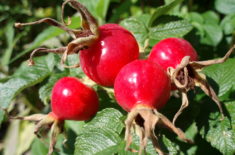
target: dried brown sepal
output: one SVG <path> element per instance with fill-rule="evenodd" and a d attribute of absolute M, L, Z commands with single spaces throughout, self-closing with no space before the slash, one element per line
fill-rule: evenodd
<path fill-rule="evenodd" d="M 16 116 L 18 117 L 10 117 L 10 119 L 15 119 L 26 120 L 36 122 L 35 130 L 34 131 L 35 135 L 39 138 L 45 143 L 47 143 L 41 138 L 45 135 L 47 135 L 48 131 L 50 131 L 50 135 L 49 137 L 50 141 L 48 155 L 52 155 L 56 142 L 57 136 L 64 131 L 63 130 L 64 121 L 56 119 L 53 114 L 49 113 L 48 115 L 39 114 L 35 114 L 28 116 L 22 117 Z"/>
<path fill-rule="evenodd" d="M 226 54 L 223 58 L 215 59 L 216 60 L 198 61 L 190 61 L 190 57 L 189 56 L 185 56 L 182 60 L 180 65 L 178 65 L 176 69 L 175 69 L 171 67 L 168 68 L 168 74 L 171 78 L 172 83 L 175 85 L 182 94 L 182 104 L 180 108 L 173 118 L 173 124 L 175 124 L 175 122 L 178 117 L 188 105 L 189 103 L 187 95 L 187 92 L 192 89 L 196 86 L 201 88 L 205 93 L 207 95 L 216 103 L 222 116 L 221 119 L 222 121 L 224 118 L 224 113 L 221 104 L 218 97 L 213 89 L 209 84 L 206 79 L 206 77 L 203 73 L 199 72 L 205 67 L 215 64 L 217 64 L 225 62 L 229 57 L 233 51 L 235 47 L 235 44 Z"/>
<path fill-rule="evenodd" d="M 62 5 L 62 10 L 61 17 L 62 23 L 50 18 L 44 18 L 37 21 L 26 23 L 15 23 L 15 27 L 19 28 L 25 26 L 38 24 L 45 23 L 59 28 L 69 33 L 74 40 L 68 43 L 66 47 L 64 47 L 53 49 L 39 48 L 34 50 L 31 55 L 29 61 L 29 65 L 34 65 L 33 57 L 35 53 L 42 52 L 55 53 L 59 54 L 63 54 L 61 61 L 61 64 L 66 68 L 76 68 L 80 66 L 81 65 L 77 64 L 71 66 L 67 66 L 65 63 L 69 54 L 77 54 L 80 50 L 85 49 L 89 47 L 97 40 L 99 36 L 99 32 L 98 23 L 96 20 L 90 13 L 82 4 L 75 0 L 66 0 Z M 73 29 L 66 27 L 71 24 L 71 18 L 69 18 L 68 23 L 65 23 L 64 18 L 64 8 L 67 3 L 71 3 L 69 4 L 80 13 L 82 20 L 82 25 L 80 29 Z"/>
<path fill-rule="evenodd" d="M 137 133 L 140 139 L 140 142 L 138 154 L 141 155 L 145 149 L 146 148 L 148 139 L 150 139 L 151 140 L 156 151 L 159 155 L 163 155 L 166 154 L 162 151 L 158 142 L 158 139 L 154 131 L 156 126 L 166 127 L 167 128 L 175 133 L 179 136 L 179 138 L 186 142 L 190 143 L 194 143 L 191 140 L 187 139 L 184 133 L 178 128 L 173 125 L 170 120 L 165 117 L 165 116 L 161 114 L 156 110 L 149 107 L 138 105 L 129 113 L 127 118 L 125 122 L 126 128 L 125 134 L 126 148 L 124 149 L 134 152 L 138 152 L 135 150 L 130 148 L 130 146 L 132 142 L 132 137 L 131 130 L 134 129 Z"/>

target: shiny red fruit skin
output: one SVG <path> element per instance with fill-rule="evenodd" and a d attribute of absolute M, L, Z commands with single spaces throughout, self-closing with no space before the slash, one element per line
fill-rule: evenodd
<path fill-rule="evenodd" d="M 99 28 L 100 30 L 100 36 L 97 42 L 90 47 L 86 50 L 80 51 L 80 63 L 83 70 L 88 77 L 97 83 L 104 86 L 113 86 L 116 76 L 122 67 L 126 64 L 136 59 L 138 59 L 139 55 L 139 50 L 137 42 L 132 34 L 128 31 L 120 26 L 116 24 L 105 24 Z"/>
<path fill-rule="evenodd" d="M 52 112 L 58 120 L 86 120 L 90 119 L 93 115 L 95 115 L 98 110 L 98 97 L 95 91 L 91 88 L 87 86 L 80 82 L 78 78 L 72 77 L 64 77 L 57 81 L 53 88 L 51 100 Z"/>
<path fill-rule="evenodd" d="M 149 60 L 159 64 L 161 66 L 166 70 L 169 66 L 170 67 L 176 68 L 178 64 L 180 64 L 183 57 L 188 56 L 190 56 L 190 60 L 192 61 L 196 61 L 198 60 L 198 56 L 196 51 L 195 50 L 189 42 L 183 39 L 179 38 L 169 38 L 162 40 L 153 47 L 148 58 Z"/>
<path fill-rule="evenodd" d="M 122 108 L 128 112 L 136 106 L 139 105 L 147 106 L 147 107 L 159 109 L 165 105 L 170 96 L 170 80 L 165 71 L 157 64 L 147 60 L 136 60 L 123 67 L 117 76 L 115 80 L 114 89 L 116 99 L 118 103 Z"/>

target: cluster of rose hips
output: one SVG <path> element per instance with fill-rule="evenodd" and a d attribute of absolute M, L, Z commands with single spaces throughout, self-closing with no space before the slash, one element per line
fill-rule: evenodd
<path fill-rule="evenodd" d="M 174 125 L 177 118 L 188 105 L 187 91 L 194 89 L 195 86 L 199 86 L 205 93 L 213 99 L 218 106 L 222 115 L 223 113 L 219 100 L 213 89 L 206 80 L 205 75 L 200 72 L 203 67 L 214 64 L 224 62 L 234 50 L 232 49 L 221 59 L 205 61 L 197 61 L 198 55 L 190 43 L 185 40 L 177 38 L 169 38 L 161 41 L 153 47 L 148 58 L 144 60 L 139 60 L 139 50 L 137 42 L 132 34 L 127 30 L 116 24 L 106 24 L 99 27 L 96 20 L 88 11 L 85 7 L 75 0 L 66 0 L 62 6 L 62 24 L 52 19 L 47 18 L 31 23 L 16 23 L 17 27 L 28 25 L 43 23 L 44 22 L 60 28 L 68 32 L 74 40 L 70 42 L 67 46 L 55 49 L 40 48 L 33 51 L 29 60 L 31 66 L 33 63 L 33 55 L 37 52 L 51 52 L 63 54 L 61 61 L 64 67 L 78 67 L 79 63 L 73 66 L 66 66 L 65 64 L 68 54 L 79 53 L 80 64 L 85 74 L 99 85 L 107 87 L 114 87 L 115 98 L 120 106 L 129 113 L 125 122 L 126 126 L 125 138 L 126 142 L 126 149 L 134 151 L 129 147 L 132 141 L 132 129 L 138 130 L 138 134 L 140 141 L 139 154 L 141 154 L 147 145 L 147 139 L 151 140 L 156 150 L 159 154 L 164 154 L 159 145 L 154 130 L 156 125 L 164 126 L 168 128 L 178 135 L 181 139 L 187 142 L 193 142 L 186 138 L 184 133 Z M 47 115 L 37 114 L 25 117 L 16 117 L 25 120 L 37 121 L 35 132 L 39 137 L 39 131 L 42 126 L 46 126 L 51 128 L 49 155 L 53 152 L 53 148 L 56 142 L 56 136 L 62 132 L 64 120 L 88 120 L 92 118 L 98 110 L 98 97 L 95 91 L 91 88 L 83 84 L 78 78 L 72 77 L 65 77 L 56 82 L 52 90 L 51 105 L 52 111 Z M 179 90 L 182 94 L 182 106 L 176 114 L 172 122 L 158 111 L 161 108 L 166 104 L 170 97 L 170 90 Z M 82 29 L 76 30 L 68 28 L 63 19 L 64 6 L 68 3 L 81 13 L 82 21 Z"/>

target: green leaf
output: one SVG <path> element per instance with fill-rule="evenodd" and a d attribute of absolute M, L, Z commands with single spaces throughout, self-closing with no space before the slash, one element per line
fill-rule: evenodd
<path fill-rule="evenodd" d="M 123 136 L 120 135 L 123 128 L 123 115 L 118 111 L 112 108 L 108 108 L 99 112 L 93 120 L 84 125 L 83 129 L 78 136 L 76 140 L 75 148 L 75 155 L 85 155 L 94 154 L 99 155 L 108 154 L 131 155 L 136 154 L 131 152 L 125 151 L 125 142 Z M 162 148 L 166 148 L 163 150 L 172 154 L 177 153 L 185 153 L 180 150 L 181 146 L 180 144 L 176 144 L 180 141 L 172 139 L 174 138 L 169 138 L 163 135 L 158 139 L 161 144 Z M 191 139 L 197 134 L 197 130 L 195 123 L 189 127 L 186 133 Z M 147 155 L 157 155 L 150 140 L 148 140 L 147 149 L 146 148 Z M 139 137 L 134 134 L 133 141 L 131 148 L 138 150 L 139 148 Z M 175 136 L 177 135 L 172 134 Z M 193 150 L 186 150 L 189 151 Z"/>
<path fill-rule="evenodd" d="M 113 9 L 113 13 L 111 15 L 111 17 L 110 17 L 108 22 L 111 23 L 113 23 L 121 19 L 119 18 L 124 14 L 126 13 L 126 10 L 129 10 L 132 4 L 133 3 L 129 0 L 128 1 L 124 1 L 121 3 L 119 3 L 118 7 L 117 7 Z"/>
<path fill-rule="evenodd" d="M 216 10 L 220 12 L 221 13 L 226 14 L 235 13 L 235 1 L 233 0 L 216 0 L 215 2 L 215 6 Z"/>
<path fill-rule="evenodd" d="M 44 30 L 36 37 L 31 45 L 26 49 L 20 53 L 9 62 L 11 63 L 23 56 L 25 54 L 33 50 L 41 45 L 46 41 L 54 37 L 58 36 L 63 33 L 64 33 L 64 31 L 56 27 L 50 27 Z M 69 28 L 78 28 L 80 25 L 80 17 L 72 17 L 72 22 L 69 26 Z"/>
<path fill-rule="evenodd" d="M 192 25 L 188 22 L 184 20 L 179 20 L 181 21 L 174 21 L 164 24 L 151 28 L 150 29 L 150 39 L 152 39 L 156 41 L 155 43 L 163 39 L 171 37 L 181 37 L 185 35 L 186 34 L 191 31 L 192 27 Z"/>
<path fill-rule="evenodd" d="M 41 141 L 37 138 L 35 138 L 31 148 L 31 151 L 33 155 L 44 155 L 48 153 L 48 148 L 44 145 L 46 144 L 41 143 L 43 142 Z"/>
<path fill-rule="evenodd" d="M 133 33 L 138 42 L 139 43 L 143 46 L 145 41 L 148 37 L 148 28 L 146 24 L 147 23 L 143 21 L 144 18 L 146 21 L 151 17 L 148 15 L 144 15 L 137 17 L 132 17 L 124 20 L 119 24 L 121 25 Z M 141 18 L 142 20 L 140 20 Z"/>
<path fill-rule="evenodd" d="M 72 76 L 82 78 L 84 76 L 84 72 L 82 71 L 81 67 L 77 67 L 79 68 L 72 68 L 68 69 L 69 75 L 70 76 Z M 68 56 L 67 63 L 69 66 L 75 65 L 75 64 L 79 63 L 80 59 L 79 61 L 79 54 L 72 54 Z"/>
<path fill-rule="evenodd" d="M 98 0 L 100 1 L 96 2 L 97 6 L 96 4 L 96 12 L 99 17 L 104 20 L 106 16 L 110 2 L 110 0 Z"/>
<path fill-rule="evenodd" d="M 83 125 L 84 127 L 85 122 L 83 121 L 78 121 L 66 120 L 65 123 L 65 127 L 71 129 L 74 133 L 78 134 L 81 133 L 82 129 Z"/>
<path fill-rule="evenodd" d="M 219 24 L 220 18 L 218 14 L 217 14 L 213 11 L 208 11 L 202 14 L 202 15 L 204 19 L 205 23 L 214 24 Z"/>
<path fill-rule="evenodd" d="M 192 26 L 189 22 L 185 20 L 171 21 L 167 22 L 163 24 L 160 24 L 157 26 L 150 28 L 145 24 L 150 20 L 150 16 L 148 15 L 140 15 L 142 16 L 128 18 L 128 19 L 123 20 L 120 24 L 127 29 L 133 33 L 138 42 L 141 46 L 142 47 L 144 47 L 145 41 L 148 39 L 150 39 L 151 43 L 149 44 L 154 44 L 159 41 L 166 38 L 171 37 L 182 37 L 186 34 L 191 31 L 193 27 Z"/>
<path fill-rule="evenodd" d="M 48 82 L 39 89 L 39 95 L 40 99 L 45 103 L 43 104 L 48 104 L 48 103 L 50 100 L 51 96 L 51 92 L 54 85 L 56 81 L 60 80 L 59 79 L 68 75 L 68 73 L 64 72 L 62 73 L 56 74 L 52 74 L 49 79 Z"/>
<path fill-rule="evenodd" d="M 227 35 L 231 35 L 235 30 L 235 14 L 233 14 L 229 15 L 225 16 L 225 17 L 221 22 L 221 27 L 222 27 L 225 34 Z"/>
<path fill-rule="evenodd" d="M 231 155 L 235 154 L 235 105 L 235 101 L 230 101 L 232 102 L 225 102 L 224 104 L 229 114 L 230 118 L 226 117 L 225 119 L 221 121 L 219 116 L 220 116 L 219 112 L 218 111 L 205 115 L 206 113 L 199 118 L 199 122 L 198 123 L 200 128 L 200 132 L 201 136 L 207 140 L 212 146 L 216 148 L 222 153 L 227 155 Z M 212 108 L 204 107 L 207 111 Z"/>
<path fill-rule="evenodd" d="M 47 55 L 49 56 L 40 57 L 36 59 L 35 60 L 35 66 L 30 67 L 25 63 L 22 64 L 12 77 L 11 79 L 4 83 L 0 83 L 0 106 L 3 108 L 7 108 L 11 102 L 12 99 L 25 88 L 30 87 L 40 82 L 50 75 L 52 71 L 55 64 L 53 62 L 53 55 Z"/>
<path fill-rule="evenodd" d="M 96 9 L 95 8 L 97 7 L 95 7 L 97 3 L 97 0 L 88 0 L 90 1 L 84 0 L 77 0 L 86 7 L 89 11 L 89 13 L 90 11 L 92 15 L 97 17 L 96 13 Z"/>
<path fill-rule="evenodd" d="M 6 39 L 8 45 L 9 47 L 10 43 L 11 45 L 14 39 L 14 35 L 15 31 L 14 30 L 14 25 L 13 27 L 14 23 L 12 21 L 7 24 L 5 33 Z"/>
<path fill-rule="evenodd" d="M 219 15 L 212 11 L 208 11 L 202 14 L 196 13 L 194 12 L 190 13 L 188 17 L 192 25 L 196 28 L 197 28 L 198 32 L 195 32 L 200 35 L 200 42 L 207 45 L 213 46 L 217 46 L 221 41 L 223 37 L 223 34 L 221 26 L 219 26 L 219 24 L 220 20 Z"/>
<path fill-rule="evenodd" d="M 210 66 L 204 69 L 203 71 L 207 76 L 215 81 L 218 88 L 218 96 L 222 96 L 223 95 L 231 89 L 231 88 L 235 86 L 235 80 L 234 82 L 235 76 L 235 71 L 233 67 L 231 66 L 235 66 L 235 59 L 229 59 L 224 63 Z"/>
<path fill-rule="evenodd" d="M 189 16 L 189 20 L 193 21 L 192 22 L 192 23 L 196 22 L 197 23 L 203 24 L 204 23 L 204 19 L 201 14 L 200 14 L 196 12 L 191 12 L 187 15 Z"/>
<path fill-rule="evenodd" d="M 81 3 L 85 6 L 86 6 L 89 11 L 90 11 L 92 15 L 99 19 L 100 24 L 104 22 L 106 20 L 104 20 L 107 14 L 108 8 L 109 8 L 110 0 L 88 0 L 90 1 L 84 0 L 77 0 Z"/>
<path fill-rule="evenodd" d="M 90 122 L 85 125 L 84 124 L 84 129 L 87 130 L 87 128 L 93 128 L 91 127 L 98 128 L 104 128 L 108 130 L 110 130 L 119 134 L 122 130 L 124 126 L 122 119 L 123 115 L 117 110 L 112 108 L 107 108 L 103 110 L 97 113 L 97 114 Z"/>
<path fill-rule="evenodd" d="M 21 123 L 19 130 L 18 140 L 17 143 L 18 141 L 17 149 L 17 153 L 15 154 L 20 155 L 21 155 L 29 149 L 33 141 L 35 136 L 34 133 L 34 128 L 35 128 L 34 124 L 30 122 L 30 123 L 26 121 L 25 121 Z"/>
<path fill-rule="evenodd" d="M 174 8 L 174 7 L 182 2 L 182 0 L 175 0 L 170 3 L 166 5 L 156 8 L 156 9 L 151 18 L 149 22 L 148 21 L 148 26 L 151 27 L 154 21 L 159 17 L 164 14 L 166 14 Z"/>
<path fill-rule="evenodd" d="M 87 128 L 87 131 L 84 132 L 77 137 L 75 145 L 75 155 L 87 155 L 102 154 L 106 153 L 111 154 L 116 153 L 119 147 L 117 146 L 118 144 L 121 140 L 118 134 L 114 132 L 111 130 L 103 128 L 96 128 L 98 129 L 92 128 Z"/>
<path fill-rule="evenodd" d="M 205 31 L 205 35 L 204 38 L 201 39 L 201 42 L 208 45 L 217 46 L 220 42 L 222 40 L 223 34 L 221 27 L 219 25 L 211 24 L 205 24 L 207 25 L 203 25 L 204 31 Z"/>
<path fill-rule="evenodd" d="M 6 27 L 5 35 L 6 37 L 7 43 L 7 47 L 1 59 L 2 59 L 1 64 L 4 66 L 8 64 L 10 60 L 12 53 L 14 47 L 16 43 L 22 36 L 22 34 L 18 35 L 14 40 L 14 29 L 13 22 L 9 22 Z"/>
<path fill-rule="evenodd" d="M 119 144 L 121 140 L 120 136 L 119 135 L 123 128 L 123 124 L 121 118 L 122 118 L 122 114 L 117 110 L 112 108 L 107 108 L 97 113 L 97 114 L 93 120 L 84 125 L 84 126 L 81 132 L 78 136 L 76 140 L 75 147 L 75 154 L 77 155 L 102 154 L 112 154 L 117 152 L 119 148 Z"/>
<path fill-rule="evenodd" d="M 0 127 L 1 129 L 1 125 L 4 119 L 4 112 L 1 108 L 0 111 Z"/>

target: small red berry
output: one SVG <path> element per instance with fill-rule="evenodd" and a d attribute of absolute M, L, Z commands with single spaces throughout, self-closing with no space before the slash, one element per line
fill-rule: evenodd
<path fill-rule="evenodd" d="M 115 95 L 117 101 L 122 108 L 129 112 L 137 105 L 141 104 L 142 105 L 158 109 L 164 106 L 169 98 L 170 94 L 170 80 L 165 71 L 161 67 L 154 63 L 146 60 L 136 60 L 123 67 L 116 78 L 114 87 Z"/>
<path fill-rule="evenodd" d="M 180 108 L 173 118 L 173 123 L 174 123 L 183 110 L 188 106 L 189 102 L 187 96 L 187 92 L 192 89 L 196 86 L 200 87 L 217 105 L 222 115 L 222 120 L 224 117 L 222 107 L 218 97 L 212 87 L 208 83 L 204 74 L 200 72 L 204 67 L 215 64 L 222 63 L 227 59 L 232 52 L 234 47 L 230 49 L 224 57 L 216 60 L 198 61 L 198 56 L 195 50 L 189 42 L 183 39 L 177 38 L 168 38 L 161 41 L 155 45 L 151 51 L 148 59 L 151 61 L 156 63 L 163 67 L 167 72 L 171 79 L 172 86 L 172 90 L 178 89 L 182 94 L 182 104 Z"/>
<path fill-rule="evenodd" d="M 179 38 L 168 38 L 163 40 L 162 40 L 153 47 L 151 51 L 148 59 L 154 62 L 159 64 L 161 66 L 166 70 L 168 67 L 172 67 L 175 68 L 180 64 L 182 59 L 186 56 L 190 56 L 190 60 L 193 61 L 197 61 L 198 57 L 197 53 L 190 43 L 187 41 L 183 39 Z"/>
<path fill-rule="evenodd" d="M 98 97 L 95 91 L 91 88 L 87 86 L 80 82 L 77 78 L 71 77 L 65 77 L 56 82 L 56 83 L 53 88 L 52 93 L 51 101 L 52 111 L 57 117 L 58 119 L 63 120 L 86 120 L 90 119 L 93 115 L 95 115 L 98 110 Z"/>
<path fill-rule="evenodd" d="M 80 63 L 83 70 L 87 76 L 97 83 L 104 86 L 113 86 L 116 76 L 122 67 L 133 60 L 138 59 L 139 55 L 139 50 L 137 42 L 132 34 L 127 30 L 116 24 L 106 24 L 99 27 L 100 32 L 99 39 L 92 45 L 88 49 L 80 51 Z"/>
<path fill-rule="evenodd" d="M 87 86 L 80 82 L 78 78 L 72 77 L 64 77 L 57 81 L 54 86 L 52 91 L 51 104 L 52 110 L 48 115 L 40 114 L 36 114 L 24 117 L 15 117 L 18 119 L 33 121 L 37 122 L 34 132 L 38 137 L 40 132 L 46 132 L 43 134 L 47 134 L 49 129 L 51 133 L 50 136 L 50 143 L 48 155 L 52 154 L 56 143 L 56 139 L 59 134 L 63 132 L 64 120 L 86 120 L 91 119 L 91 117 L 95 115 L 98 110 L 98 97 L 95 91 L 91 88 Z M 45 130 L 41 130 L 42 127 Z"/>
<path fill-rule="evenodd" d="M 135 60 L 122 68 L 118 74 L 115 80 L 114 88 L 115 96 L 119 105 L 125 110 L 129 112 L 127 118 L 125 122 L 126 128 L 125 134 L 126 146 L 126 150 L 130 150 L 129 146 L 131 145 L 132 139 L 131 128 L 138 129 L 140 137 L 140 143 L 139 154 L 141 154 L 145 148 L 147 144 L 147 139 L 153 140 L 152 141 L 156 151 L 160 154 L 164 154 L 162 150 L 159 148 L 157 139 L 154 133 L 155 127 L 157 125 L 162 125 L 166 126 L 176 133 L 180 138 L 187 142 L 192 142 L 187 139 L 182 131 L 174 126 L 164 115 L 160 114 L 157 110 L 165 105 L 170 95 L 170 80 L 168 76 L 164 70 L 158 65 L 148 60 Z"/>

